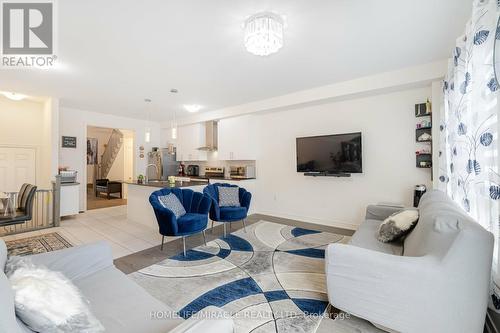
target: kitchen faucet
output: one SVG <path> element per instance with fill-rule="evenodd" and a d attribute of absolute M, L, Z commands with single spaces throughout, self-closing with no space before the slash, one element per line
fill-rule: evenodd
<path fill-rule="evenodd" d="M 146 166 L 145 175 L 145 180 L 147 184 L 149 180 L 148 173 L 148 171 L 149 167 L 153 166 L 155 168 L 156 172 L 156 177 L 158 180 L 159 176 L 159 170 L 157 165 L 155 164 L 149 164 Z"/>

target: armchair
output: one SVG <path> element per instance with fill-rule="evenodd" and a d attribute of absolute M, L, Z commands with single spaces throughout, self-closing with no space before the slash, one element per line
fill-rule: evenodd
<path fill-rule="evenodd" d="M 182 236 L 183 244 L 183 251 L 185 257 L 186 249 L 185 237 L 191 235 L 202 232 L 206 244 L 205 232 L 208 222 L 208 215 L 211 203 L 210 197 L 204 194 L 189 189 L 169 188 L 163 188 L 152 193 L 149 198 L 150 203 L 154 211 L 159 227 L 159 232 L 162 236 L 161 250 L 163 250 L 164 236 Z M 175 214 L 170 210 L 164 207 L 160 202 L 158 197 L 167 195 L 173 193 L 179 200 L 186 211 L 186 214 L 176 218 Z"/>
<path fill-rule="evenodd" d="M 111 181 L 108 179 L 97 179 L 96 181 L 95 192 L 95 196 L 98 197 L 100 193 L 106 193 L 108 201 L 110 199 L 111 199 L 110 195 L 115 193 L 119 193 L 119 197 L 121 200 L 122 196 L 122 183 L 118 181 Z"/>
<path fill-rule="evenodd" d="M 246 232 L 246 220 L 251 202 L 252 194 L 242 187 L 239 187 L 239 197 L 240 207 L 219 207 L 219 194 L 218 187 L 237 187 L 239 186 L 225 183 L 215 183 L 209 185 L 204 188 L 203 193 L 209 196 L 212 202 L 210 210 L 210 218 L 212 221 L 212 229 L 214 221 L 220 222 L 224 222 L 224 237 L 226 237 L 226 223 L 229 223 L 238 221 L 242 221 Z"/>

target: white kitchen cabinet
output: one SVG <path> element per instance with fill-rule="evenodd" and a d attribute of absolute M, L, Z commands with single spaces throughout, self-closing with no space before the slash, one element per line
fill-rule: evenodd
<path fill-rule="evenodd" d="M 205 123 L 199 123 L 190 125 L 178 127 L 177 140 L 176 145 L 177 149 L 177 153 L 176 157 L 177 161 L 207 161 L 207 152 L 199 150 L 197 149 L 205 145 Z"/>
<path fill-rule="evenodd" d="M 222 119 L 218 122 L 218 160 L 256 160 L 256 149 L 255 116 L 241 116 L 232 118 Z"/>
<path fill-rule="evenodd" d="M 60 196 L 60 216 L 62 217 L 72 215 L 77 215 L 79 212 L 79 183 L 64 183 L 61 185 Z"/>

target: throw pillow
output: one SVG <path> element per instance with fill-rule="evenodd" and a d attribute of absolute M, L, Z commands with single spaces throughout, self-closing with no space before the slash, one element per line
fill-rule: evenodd
<path fill-rule="evenodd" d="M 240 206 L 239 197 L 239 188 L 237 187 L 224 187 L 220 186 L 218 187 L 219 195 L 219 206 L 222 207 L 238 207 Z"/>
<path fill-rule="evenodd" d="M 410 233 L 413 228 L 414 228 L 418 221 L 419 215 L 418 211 L 414 209 L 408 209 L 394 214 L 385 219 L 379 227 L 378 234 L 378 240 L 385 243 L 390 242 L 397 240 L 406 235 Z"/>
<path fill-rule="evenodd" d="M 60 272 L 53 271 L 41 266 L 36 266 L 27 258 L 20 259 L 15 257 L 10 259 L 6 267 L 8 277 L 15 295 L 15 309 L 17 317 L 33 331 L 54 333 L 77 332 L 97 333 L 105 331 L 104 327 L 91 312 L 88 305 L 75 285 Z"/>
<path fill-rule="evenodd" d="M 174 214 L 176 218 L 178 218 L 186 214 L 186 211 L 181 203 L 175 194 L 171 193 L 167 195 L 163 196 L 159 196 L 158 199 L 160 203 L 163 207 L 168 209 L 172 211 Z"/>

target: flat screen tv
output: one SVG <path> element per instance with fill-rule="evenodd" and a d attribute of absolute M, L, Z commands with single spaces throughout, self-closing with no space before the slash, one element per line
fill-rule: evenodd
<path fill-rule="evenodd" d="M 307 137 L 296 138 L 297 166 L 297 172 L 312 173 L 337 174 L 344 173 L 362 173 L 362 137 L 360 132 L 354 133 Z"/>

